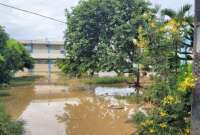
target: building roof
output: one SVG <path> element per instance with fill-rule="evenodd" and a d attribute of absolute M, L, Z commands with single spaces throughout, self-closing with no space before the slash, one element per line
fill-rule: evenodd
<path fill-rule="evenodd" d="M 64 41 L 56 41 L 42 40 L 20 40 L 19 42 L 23 44 L 42 44 L 40 45 L 44 44 L 47 45 L 45 44 L 58 45 L 64 45 Z"/>

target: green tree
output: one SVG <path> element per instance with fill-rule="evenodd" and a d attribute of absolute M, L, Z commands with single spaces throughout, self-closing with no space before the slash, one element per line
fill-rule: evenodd
<path fill-rule="evenodd" d="M 0 52 L 1 50 L 4 46 L 5 46 L 8 39 L 9 39 L 8 34 L 7 34 L 2 26 L 0 26 Z"/>
<path fill-rule="evenodd" d="M 9 81 L 16 72 L 20 70 L 24 70 L 24 68 L 28 68 L 29 69 L 33 68 L 33 64 L 34 62 L 30 55 L 20 43 L 13 39 L 9 39 L 8 35 L 5 32 L 1 26 L 0 28 L 0 39 L 1 43 L 0 54 L 0 65 L 1 63 L 0 70 L 0 83 L 8 83 Z"/>
<path fill-rule="evenodd" d="M 133 63 L 136 62 L 138 57 L 137 52 L 137 47 L 133 41 L 138 35 L 137 31 L 138 27 L 145 24 L 144 16 L 143 16 L 146 12 L 154 10 L 149 7 L 150 4 L 144 0 L 82 0 L 76 7 L 72 9 L 72 12 L 67 12 L 67 28 L 65 34 L 65 48 L 67 52 L 66 58 L 63 63 L 58 65 L 67 73 L 81 74 L 88 72 L 92 74 L 95 72 L 104 71 L 114 71 L 118 73 L 133 72 L 134 68 Z"/>

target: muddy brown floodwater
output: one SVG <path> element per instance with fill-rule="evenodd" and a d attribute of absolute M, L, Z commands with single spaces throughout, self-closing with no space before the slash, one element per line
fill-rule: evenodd
<path fill-rule="evenodd" d="M 70 81 L 70 83 L 66 83 L 66 78 L 59 74 L 52 74 L 50 80 L 46 77 L 42 78 L 34 83 L 33 85 L 25 86 L 19 86 L 13 87 L 10 91 L 11 95 L 4 99 L 7 109 L 10 114 L 14 119 L 23 120 L 25 124 L 26 135 L 130 135 L 134 129 L 132 123 L 128 122 L 128 113 L 134 106 L 127 103 L 125 101 L 117 100 L 111 96 L 99 96 L 95 95 L 94 88 L 97 86 L 88 86 L 76 81 Z M 112 104 L 118 104 L 123 105 L 123 108 L 111 108 Z"/>

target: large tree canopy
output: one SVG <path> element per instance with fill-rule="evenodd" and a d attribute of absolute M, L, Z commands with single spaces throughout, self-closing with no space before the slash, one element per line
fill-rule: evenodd
<path fill-rule="evenodd" d="M 138 58 L 137 51 L 137 46 L 134 44 L 133 39 L 136 39 L 138 35 L 137 31 L 140 26 L 145 24 L 145 14 L 154 11 L 149 6 L 151 5 L 144 0 L 83 0 L 74 8 L 73 8 L 71 12 L 66 11 L 67 13 L 67 28 L 65 34 L 65 48 L 67 52 L 66 59 L 64 60 L 64 64 L 59 64 L 61 68 L 64 72 L 69 73 L 79 74 L 87 72 L 92 73 L 102 71 L 114 71 L 118 73 L 125 72 L 132 72 L 134 68 L 132 63 L 137 62 Z"/>

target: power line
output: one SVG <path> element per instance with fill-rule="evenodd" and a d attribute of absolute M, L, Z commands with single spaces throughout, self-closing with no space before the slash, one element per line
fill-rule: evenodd
<path fill-rule="evenodd" d="M 10 8 L 21 11 L 26 13 L 31 14 L 42 17 L 47 19 L 52 20 L 57 22 L 66 24 L 66 22 L 56 19 L 52 17 L 47 16 L 34 12 L 19 8 L 6 4 L 0 2 L 0 5 Z"/>

